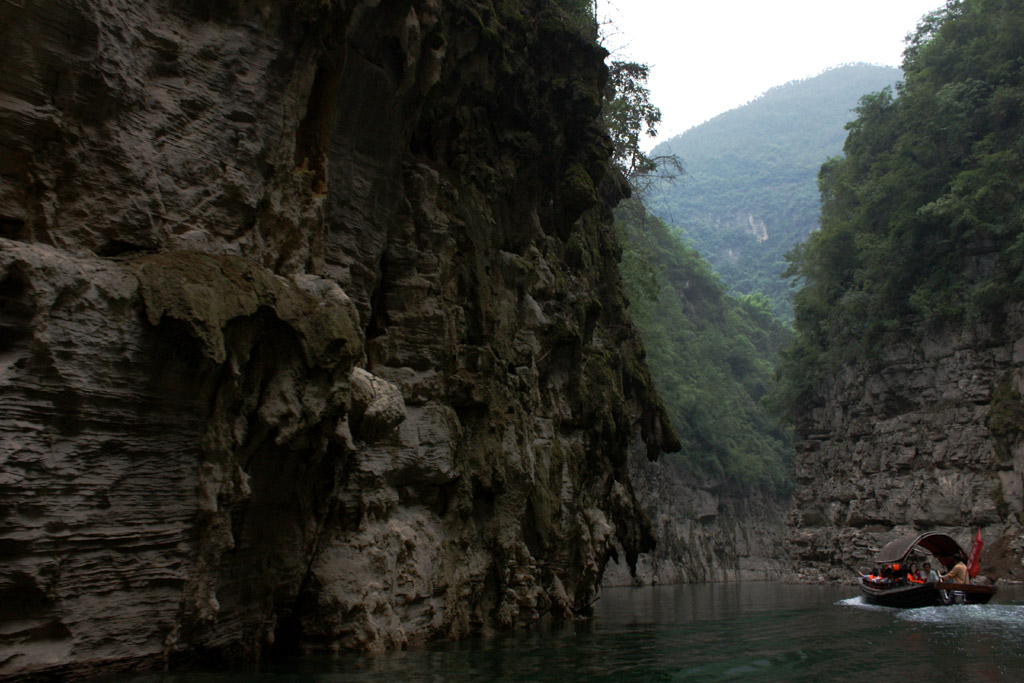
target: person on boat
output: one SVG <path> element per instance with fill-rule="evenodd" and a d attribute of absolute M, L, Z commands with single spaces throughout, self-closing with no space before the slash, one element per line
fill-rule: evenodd
<path fill-rule="evenodd" d="M 942 576 L 942 580 L 946 582 L 968 584 L 970 583 L 970 578 L 964 561 L 961 557 L 956 557 L 952 569 Z"/>
<path fill-rule="evenodd" d="M 940 576 L 936 570 L 932 568 L 931 564 L 928 561 L 923 564 L 924 575 L 925 573 L 925 582 L 931 583 L 940 581 Z"/>
<path fill-rule="evenodd" d="M 892 566 L 892 579 L 897 585 L 901 585 L 905 583 L 908 575 L 905 567 L 898 563 L 894 563 Z"/>
<path fill-rule="evenodd" d="M 916 563 L 912 563 L 908 572 L 906 576 L 907 581 L 913 583 L 925 583 L 918 568 Z"/>

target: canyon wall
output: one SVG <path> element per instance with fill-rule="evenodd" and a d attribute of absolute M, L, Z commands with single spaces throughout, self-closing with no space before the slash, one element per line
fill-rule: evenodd
<path fill-rule="evenodd" d="M 695 475 L 679 455 L 666 455 L 653 462 L 636 447 L 630 451 L 629 467 L 631 478 L 641 508 L 650 520 L 657 547 L 640 555 L 634 569 L 623 562 L 608 564 L 603 586 L 778 580 L 788 579 L 791 566 L 785 547 L 790 500 L 788 495 L 767 493 L 758 489 L 746 489 L 713 477 Z"/>
<path fill-rule="evenodd" d="M 933 329 L 917 341 L 888 346 L 876 362 L 846 366 L 818 388 L 816 405 L 798 425 L 799 440 L 795 461 L 797 483 L 787 545 L 797 562 L 796 575 L 806 579 L 855 580 L 854 570 L 868 571 L 875 553 L 895 537 L 933 530 L 949 533 L 969 551 L 975 528 L 981 526 L 985 545 L 981 559 L 981 573 L 995 580 L 1024 580 L 1024 441 L 1024 308 L 1010 303 L 1002 320 L 949 329 Z"/>
<path fill-rule="evenodd" d="M 593 600 L 610 556 L 629 566 L 652 541 L 630 481 L 627 450 L 644 459 L 678 446 L 652 385 L 621 295 L 610 209 L 627 190 L 610 173 L 599 108 L 607 71 L 588 22 L 550 1 L 395 0 L 327 1 L 26 0 L 0 5 L 0 676 L 54 675 L 161 665 L 191 657 L 252 658 L 264 653 L 399 648 L 412 641 L 492 631 L 583 611 Z"/>

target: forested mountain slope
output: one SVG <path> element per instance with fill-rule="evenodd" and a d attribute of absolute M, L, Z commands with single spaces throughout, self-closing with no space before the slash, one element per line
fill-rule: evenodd
<path fill-rule="evenodd" d="M 750 103 L 720 115 L 654 148 L 652 155 L 675 154 L 681 158 L 687 173 L 677 180 L 654 187 L 649 200 L 650 210 L 673 226 L 682 229 L 695 248 L 704 255 L 732 290 L 743 294 L 761 292 L 768 296 L 776 314 L 788 320 L 791 316 L 791 289 L 780 277 L 785 268 L 784 255 L 817 228 L 820 209 L 815 177 L 821 164 L 829 157 L 839 154 L 846 134 L 843 126 L 855 117 L 853 110 L 861 97 L 895 83 L 902 74 L 897 68 L 856 64 L 834 68 L 814 77 L 773 88 Z"/>
<path fill-rule="evenodd" d="M 795 344 L 783 355 L 784 396 L 797 424 L 795 515 L 791 541 L 803 565 L 845 576 L 892 535 L 930 529 L 950 530 L 967 540 L 972 526 L 982 526 L 987 543 L 982 562 L 1005 578 L 1020 578 L 1024 500 L 1024 345 L 1024 113 L 1024 4 L 1002 0 L 953 1 L 921 22 L 904 55 L 905 85 L 865 99 L 844 145 L 845 158 L 830 161 L 821 168 L 822 226 L 793 256 L 793 274 L 806 283 L 795 298 Z"/>
<path fill-rule="evenodd" d="M 646 213 L 638 202 L 628 202 L 616 212 L 624 252 L 621 267 L 632 314 L 643 338 L 652 375 L 683 445 L 682 450 L 651 463 L 640 451 L 630 454 L 630 473 L 641 505 L 650 518 L 657 545 L 654 551 L 640 556 L 636 576 L 630 577 L 622 565 L 611 570 L 605 581 L 612 584 L 777 579 L 783 572 L 784 519 L 792 484 L 792 435 L 762 401 L 773 385 L 772 374 L 781 347 L 788 341 L 789 331 L 772 314 L 763 295 L 732 296 L 704 258 L 660 220 Z"/>
<path fill-rule="evenodd" d="M 771 314 L 766 298 L 760 295 L 732 296 L 699 252 L 684 243 L 663 221 L 646 213 L 638 202 L 628 202 L 617 211 L 618 226 L 625 246 L 621 268 L 633 318 L 641 332 L 655 383 L 684 446 L 674 457 L 683 459 L 693 472 L 739 486 L 753 486 L 782 491 L 790 486 L 790 441 L 761 400 L 773 387 L 772 375 L 781 347 L 789 341 L 788 330 Z"/>

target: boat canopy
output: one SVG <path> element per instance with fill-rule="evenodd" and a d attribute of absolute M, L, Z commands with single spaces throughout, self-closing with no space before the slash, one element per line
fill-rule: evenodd
<path fill-rule="evenodd" d="M 931 532 L 915 536 L 902 537 L 889 543 L 876 555 L 875 564 L 887 564 L 903 562 L 915 547 L 921 547 L 937 558 L 944 557 L 967 557 L 955 540 L 946 534 Z"/>

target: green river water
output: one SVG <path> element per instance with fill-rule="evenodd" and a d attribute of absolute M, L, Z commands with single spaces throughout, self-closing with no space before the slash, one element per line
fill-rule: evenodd
<path fill-rule="evenodd" d="M 935 681 L 1024 681 L 1024 587 L 1003 587 L 989 606 L 966 605 L 900 610 L 863 605 L 854 587 L 750 583 L 605 589 L 591 619 L 575 623 L 543 626 L 494 638 L 431 645 L 374 656 L 307 657 L 268 665 L 258 671 L 158 673 L 117 678 L 118 683 L 233 683 L 252 680 L 260 683 L 416 681 L 420 682 L 547 681 Z"/>

